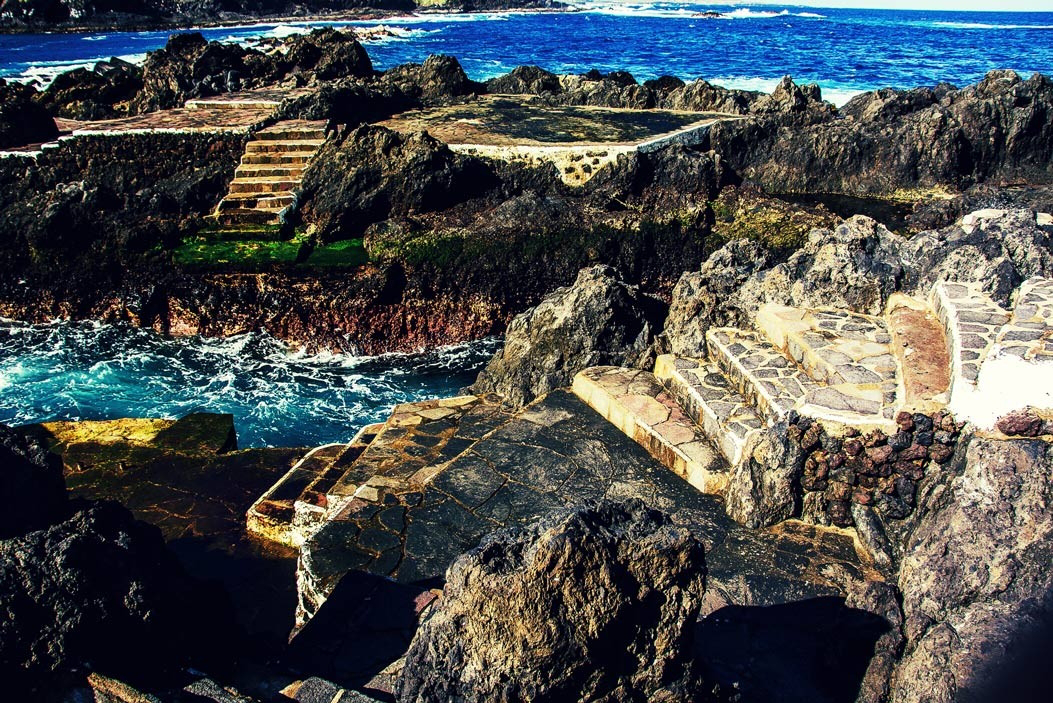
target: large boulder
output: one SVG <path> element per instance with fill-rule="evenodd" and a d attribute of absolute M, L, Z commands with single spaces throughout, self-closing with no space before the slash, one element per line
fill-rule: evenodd
<path fill-rule="evenodd" d="M 1004 306 L 1009 306 L 1011 295 L 1023 281 L 1033 276 L 1053 276 L 1053 227 L 1039 227 L 1034 211 L 988 209 L 970 213 L 954 226 L 935 231 L 924 232 L 912 238 L 904 248 L 905 255 L 912 263 L 911 286 L 920 293 L 928 291 L 935 282 L 942 280 L 977 283 L 995 300 Z"/>
<path fill-rule="evenodd" d="M 405 94 L 426 104 L 443 104 L 462 97 L 483 92 L 486 87 L 470 80 L 455 57 L 443 55 L 431 55 L 422 64 L 408 63 L 399 65 L 386 71 L 383 77 L 385 81 L 394 84 Z"/>
<path fill-rule="evenodd" d="M 46 683 L 56 685 L 75 668 L 89 664 L 97 670 L 142 676 L 185 663 L 188 652 L 203 655 L 220 641 L 214 628 L 225 622 L 213 609 L 201 607 L 195 596 L 200 592 L 167 549 L 157 528 L 135 520 L 130 512 L 115 502 L 81 503 L 69 518 L 48 528 L 0 542 L 0 673 L 8 686 L 31 689 Z"/>
<path fill-rule="evenodd" d="M 56 116 L 80 120 L 98 120 L 120 116 L 128 111 L 128 104 L 142 87 L 142 68 L 113 56 L 109 61 L 98 62 L 92 69 L 80 68 L 59 74 L 40 96 L 39 102 Z"/>
<path fill-rule="evenodd" d="M 62 462 L 56 455 L 49 453 L 41 443 L 0 423 L 0 494 L 6 498 L 6 504 L 0 514 L 0 540 L 18 536 L 30 531 L 44 528 L 64 518 L 67 510 L 67 504 Z"/>
<path fill-rule="evenodd" d="M 35 102 L 36 91 L 30 86 L 14 82 L 7 82 L 0 78 L 0 149 L 50 141 L 58 135 L 57 127 L 45 108 Z"/>
<path fill-rule="evenodd" d="M 442 209 L 471 198 L 487 188 L 491 181 L 489 173 L 479 162 L 455 154 L 445 145 L 423 132 L 405 135 L 381 127 L 363 126 L 354 130 L 341 141 L 332 141 L 323 148 L 304 175 L 301 214 L 305 221 L 314 225 L 321 239 L 345 239 L 362 234 L 369 225 L 393 217 Z"/>
<path fill-rule="evenodd" d="M 1005 700 L 1043 700 L 1048 693 L 1048 665 L 1036 653 L 1048 650 L 1053 641 L 1053 527 L 1053 481 L 1050 476 L 1053 447 L 1041 438 L 1001 441 L 974 436 L 956 455 L 949 468 L 921 490 L 914 528 L 906 533 L 898 585 L 902 593 L 906 647 L 894 679 L 892 700 L 898 703 Z"/>
<path fill-rule="evenodd" d="M 693 632 L 705 588 L 703 546 L 689 531 L 674 526 L 668 517 L 635 499 L 624 503 L 604 501 L 548 517 L 532 526 L 501 531 L 484 538 L 479 547 L 458 559 L 448 570 L 444 597 L 434 616 L 420 627 L 408 651 L 395 696 L 400 703 L 459 700 L 576 701 L 701 700 L 691 665 Z"/>
<path fill-rule="evenodd" d="M 552 73 L 533 65 L 518 66 L 507 74 L 493 78 L 486 82 L 486 89 L 488 93 L 503 94 L 527 94 L 538 95 L 559 93 L 562 89 L 559 77 Z"/>
<path fill-rule="evenodd" d="M 645 367 L 653 362 L 651 343 L 666 312 L 663 302 L 619 280 L 617 272 L 609 266 L 596 266 L 580 271 L 574 285 L 555 290 L 537 306 L 513 319 L 508 328 L 504 346 L 481 373 L 472 388 L 475 393 L 498 393 L 514 405 L 521 406 L 550 391 L 570 384 L 575 374 L 588 367 L 602 365 Z"/>

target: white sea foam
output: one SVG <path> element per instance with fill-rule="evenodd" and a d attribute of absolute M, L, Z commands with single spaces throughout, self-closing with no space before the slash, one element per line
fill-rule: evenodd
<path fill-rule="evenodd" d="M 731 89 L 757 91 L 770 94 L 778 85 L 782 78 L 773 78 L 738 76 L 724 76 L 706 79 L 709 83 Z M 838 107 L 842 106 L 852 98 L 866 91 L 862 88 L 847 86 L 819 81 L 822 98 Z"/>
<path fill-rule="evenodd" d="M 110 56 L 100 56 L 89 59 L 79 60 L 66 60 L 37 62 L 12 75 L 4 76 L 7 80 L 24 83 L 35 83 L 39 89 L 43 89 L 50 85 L 57 75 L 79 68 L 91 69 L 99 62 L 108 60 Z M 135 64 L 141 64 L 146 59 L 146 53 L 123 55 L 116 58 Z"/>
<path fill-rule="evenodd" d="M 996 24 L 990 23 L 956 22 L 938 21 L 931 23 L 931 26 L 944 28 L 961 29 L 990 30 L 1053 30 L 1053 25 L 1015 24 Z"/>

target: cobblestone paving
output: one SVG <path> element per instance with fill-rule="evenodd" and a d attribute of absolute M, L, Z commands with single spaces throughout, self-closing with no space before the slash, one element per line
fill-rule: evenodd
<path fill-rule="evenodd" d="M 849 581 L 879 576 L 858 557 L 852 537 L 841 531 L 789 522 L 766 532 L 741 528 L 726 517 L 721 500 L 701 493 L 655 461 L 649 454 L 569 392 L 558 390 L 529 407 L 463 452 L 419 491 L 402 495 L 385 494 L 379 503 L 356 503 L 354 519 L 328 522 L 302 549 L 299 569 L 302 598 L 313 603 L 321 602 L 343 574 L 354 569 L 391 577 L 402 583 L 440 581 L 448 565 L 460 554 L 476 545 L 483 535 L 499 527 L 528 524 L 555 509 L 600 497 L 639 497 L 690 528 L 704 541 L 712 595 L 729 603 L 763 605 L 842 593 Z"/>
<path fill-rule="evenodd" d="M 89 122 L 67 123 L 66 127 L 72 127 L 72 136 L 102 134 L 122 134 L 159 131 L 176 132 L 244 132 L 268 117 L 273 111 L 273 107 L 250 107 L 238 109 L 216 109 L 212 108 L 192 109 L 181 108 L 154 112 L 131 117 Z"/>
<path fill-rule="evenodd" d="M 1010 320 L 1010 315 L 975 286 L 959 283 L 940 282 L 933 287 L 932 304 L 946 331 L 950 349 L 952 380 L 952 391 L 960 384 L 969 384 L 975 388 L 981 366 L 994 343 L 1000 330 Z"/>
<path fill-rule="evenodd" d="M 673 395 L 668 392 L 654 374 L 644 371 L 615 367 L 593 367 L 578 374 L 574 379 L 573 392 L 601 415 L 646 449 L 656 459 L 703 493 L 721 495 L 725 493 L 728 481 L 727 466 L 717 456 L 701 428 L 684 411 Z"/>
<path fill-rule="evenodd" d="M 764 415 L 775 420 L 782 420 L 807 394 L 820 389 L 819 385 L 807 376 L 792 362 L 755 332 L 731 328 L 711 328 L 706 335 L 709 356 L 743 396 Z"/>
<path fill-rule="evenodd" d="M 1033 278 L 1024 282 L 1019 290 L 1011 321 L 1002 328 L 997 337 L 996 342 L 999 355 L 1008 355 L 1024 359 L 1045 360 L 1053 361 L 1053 279 Z"/>
<path fill-rule="evenodd" d="M 727 462 L 732 466 L 738 466 L 747 456 L 747 451 L 752 440 L 764 425 L 763 420 L 741 394 L 735 390 L 717 366 L 709 362 L 664 355 L 658 358 L 655 369 L 655 376 L 662 382 L 691 419 L 700 426 L 721 452 Z"/>

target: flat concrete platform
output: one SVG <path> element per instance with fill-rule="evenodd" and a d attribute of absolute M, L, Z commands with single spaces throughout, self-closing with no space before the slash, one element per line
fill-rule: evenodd
<path fill-rule="evenodd" d="M 637 145 L 665 135 L 708 124 L 732 116 L 716 113 L 622 109 L 585 106 L 551 106 L 531 101 L 530 96 L 511 96 L 497 95 L 481 97 L 466 104 L 411 111 L 397 115 L 378 124 L 400 132 L 427 131 L 434 137 L 450 145 L 512 146 Z"/>
<path fill-rule="evenodd" d="M 637 151 L 649 151 L 674 143 L 696 144 L 701 142 L 711 125 L 723 120 L 742 118 L 728 114 L 607 108 L 588 106 L 552 106 L 539 103 L 530 96 L 493 95 L 480 97 L 465 104 L 405 112 L 384 121 L 378 125 L 403 133 L 425 131 L 458 152 L 494 159 L 524 161 L 535 165 L 554 164 L 565 183 L 582 186 L 602 167 L 615 162 L 619 156 Z"/>

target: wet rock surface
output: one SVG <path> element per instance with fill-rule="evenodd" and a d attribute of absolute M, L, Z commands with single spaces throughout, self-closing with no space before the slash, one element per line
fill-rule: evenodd
<path fill-rule="evenodd" d="M 493 533 L 449 567 L 442 601 L 430 619 L 417 632 L 395 691 L 398 701 L 435 701 L 451 699 L 584 700 L 632 700 L 659 695 L 665 700 L 698 700 L 699 687 L 690 670 L 692 637 L 705 586 L 704 548 L 686 529 L 675 527 L 669 518 L 636 500 L 623 503 L 606 501 L 550 516 L 533 526 Z"/>
<path fill-rule="evenodd" d="M 514 405 L 521 406 L 552 390 L 569 385 L 576 373 L 590 366 L 607 365 L 642 367 L 653 363 L 650 344 L 666 310 L 661 301 L 644 294 L 636 287 L 625 285 L 611 267 L 594 267 L 581 271 L 572 287 L 557 290 L 536 307 L 513 320 L 507 332 L 503 349 L 498 352 L 473 386 L 474 393 L 496 392 Z"/>

